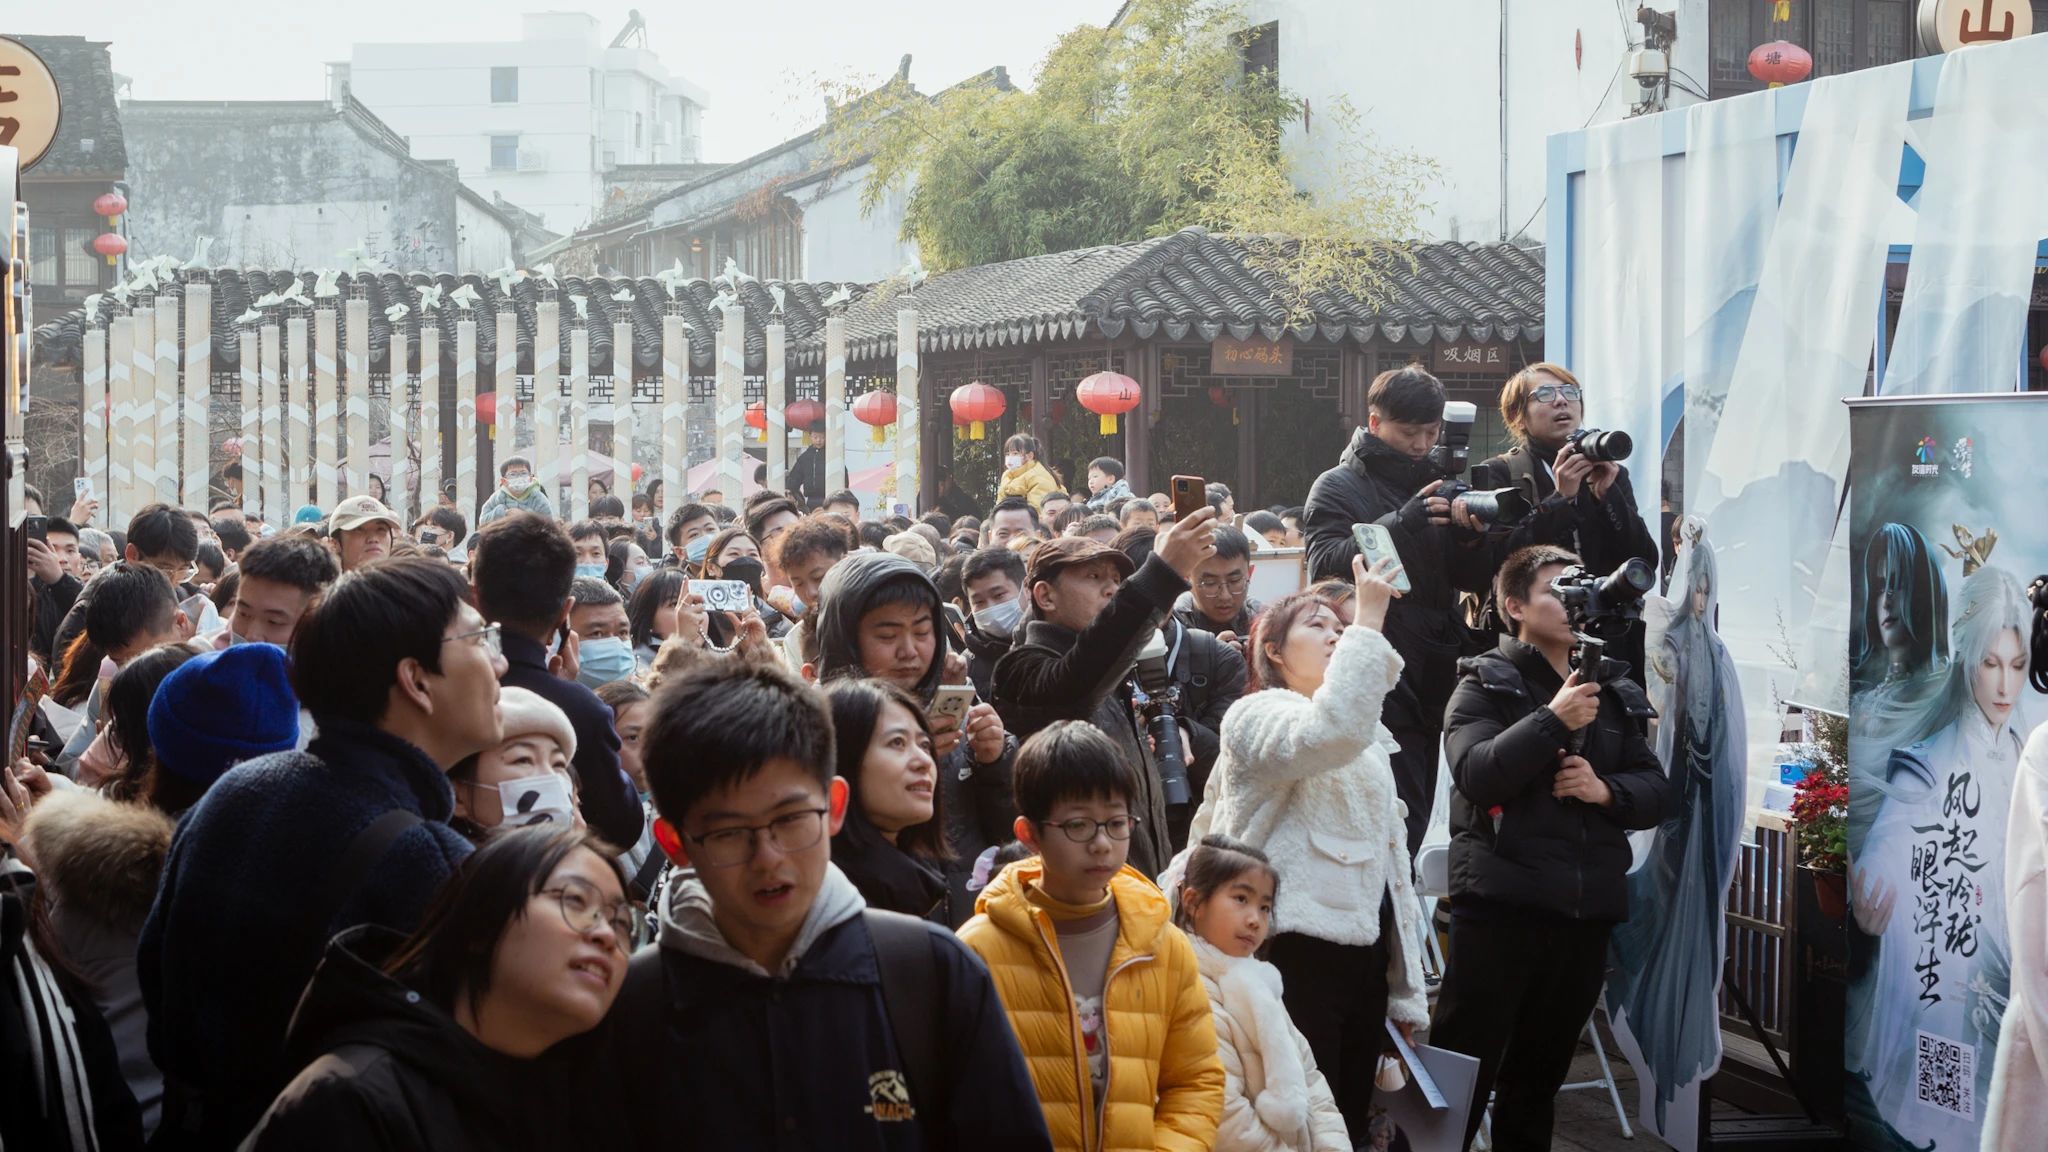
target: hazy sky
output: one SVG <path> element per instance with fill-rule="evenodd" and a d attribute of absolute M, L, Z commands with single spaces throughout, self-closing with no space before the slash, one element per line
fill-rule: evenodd
<path fill-rule="evenodd" d="M 669 69 L 707 90 L 711 104 L 703 132 L 705 160 L 738 161 L 816 123 L 822 106 L 811 77 L 885 76 L 905 52 L 913 55 L 912 79 L 931 92 L 999 64 L 1025 84 L 1058 36 L 1080 23 L 1105 23 L 1115 12 L 1118 0 L 1036 0 L 1018 5 L 987 0 L 782 0 L 711 3 L 550 3 L 540 0 L 348 0 L 336 4 L 210 0 L 0 0 L 0 31 L 82 35 L 111 42 L 115 70 L 133 81 L 133 96 L 142 99 L 317 99 L 325 94 L 325 62 L 347 59 L 353 42 L 438 42 L 518 39 L 521 12 L 583 9 L 598 18 L 607 42 L 636 5 L 647 19 L 649 44 Z"/>

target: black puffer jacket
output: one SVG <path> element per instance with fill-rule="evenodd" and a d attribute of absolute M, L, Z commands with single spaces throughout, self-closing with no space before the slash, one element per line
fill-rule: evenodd
<path fill-rule="evenodd" d="M 1318 476 L 1305 503 L 1304 522 L 1311 579 L 1350 579 L 1352 559 L 1359 553 L 1352 533 L 1355 524 L 1376 523 L 1389 529 L 1412 590 L 1390 604 L 1383 632 L 1404 660 L 1403 676 L 1384 706 L 1387 726 L 1397 730 L 1436 729 L 1456 679 L 1457 660 L 1467 644 L 1467 631 L 1458 612 L 1458 592 L 1485 593 L 1493 572 L 1482 537 L 1458 528 L 1429 524 L 1418 492 L 1438 477 L 1427 464 L 1398 452 L 1360 427 L 1340 458 L 1340 464 Z"/>
<path fill-rule="evenodd" d="M 280 1094 L 242 1147 L 243 1152 L 400 1152 L 475 1152 L 579 1147 L 577 1108 L 563 1086 L 582 1063 L 587 1037 L 565 1042 L 531 1061 L 508 1056 L 486 1047 L 443 1010 L 381 969 L 404 938 L 388 929 L 365 925 L 341 934 L 331 943 L 292 1022 L 286 1053 L 292 1066 L 302 1069 Z"/>
<path fill-rule="evenodd" d="M 1446 714 L 1446 746 L 1452 774 L 1450 872 L 1453 905 L 1489 903 L 1534 908 L 1582 920 L 1621 922 L 1629 917 L 1626 875 L 1632 858 L 1626 832 L 1658 825 L 1675 800 L 1676 792 L 1642 733 L 1651 711 L 1646 697 L 1618 661 L 1604 661 L 1599 711 L 1591 725 L 1584 756 L 1613 792 L 1611 807 L 1552 797 L 1553 778 L 1567 748 L 1568 730 L 1547 705 L 1564 682 L 1538 649 L 1504 636 L 1496 650 L 1459 662 L 1461 677 Z"/>

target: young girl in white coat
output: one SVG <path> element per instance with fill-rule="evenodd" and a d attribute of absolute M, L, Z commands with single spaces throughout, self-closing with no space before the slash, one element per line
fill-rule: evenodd
<path fill-rule="evenodd" d="M 1220 1058 L 1226 1074 L 1224 1109 L 1213 1148 L 1217 1152 L 1351 1152 L 1346 1125 L 1305 1037 L 1292 1023 L 1282 998 L 1282 978 L 1278 969 L 1257 957 L 1270 928 L 1279 877 L 1264 852 L 1223 835 L 1205 836 L 1185 857 L 1183 878 L 1176 894 L 1176 921 L 1193 939 L 1202 978 L 1211 1002 Z"/>

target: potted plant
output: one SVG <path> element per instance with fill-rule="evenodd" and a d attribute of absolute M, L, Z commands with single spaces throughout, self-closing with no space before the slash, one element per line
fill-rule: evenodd
<path fill-rule="evenodd" d="M 1846 913 L 1847 825 L 1849 793 L 1847 767 L 1847 718 L 1817 711 L 1810 716 L 1815 739 L 1806 748 L 1812 767 L 1795 786 L 1789 814 L 1799 854 L 1799 866 L 1811 876 L 1820 910 L 1831 919 L 1841 921 Z"/>

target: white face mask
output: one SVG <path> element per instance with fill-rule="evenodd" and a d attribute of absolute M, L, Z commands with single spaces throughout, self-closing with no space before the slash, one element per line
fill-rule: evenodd
<path fill-rule="evenodd" d="M 1022 454 L 1010 454 L 1005 456 L 1005 464 L 1007 469 L 1015 469 L 1023 466 L 1024 460 Z"/>
<path fill-rule="evenodd" d="M 1013 599 L 978 610 L 973 615 L 976 629 L 983 634 L 999 638 L 1009 638 L 1013 633 L 1022 613 L 1022 601 Z"/>
<path fill-rule="evenodd" d="M 540 824 L 574 825 L 575 813 L 565 778 L 560 773 L 548 772 L 543 775 L 500 782 L 497 786 L 503 811 L 502 827 L 524 827 Z"/>

